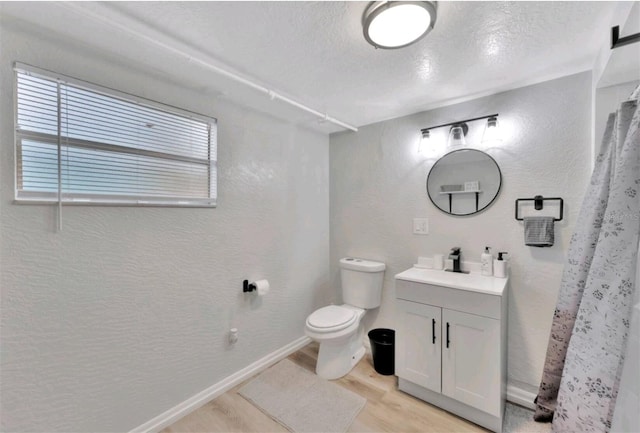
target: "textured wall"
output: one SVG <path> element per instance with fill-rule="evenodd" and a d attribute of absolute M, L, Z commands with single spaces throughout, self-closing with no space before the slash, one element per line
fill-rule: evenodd
<path fill-rule="evenodd" d="M 305 316 L 328 301 L 329 252 L 328 137 L 298 129 L 265 116 L 206 96 L 202 91 L 172 84 L 75 45 L 64 49 L 48 35 L 37 38 L 6 27 L 1 29 L 0 92 L 0 250 L 2 301 L 1 332 L 1 431 L 128 431 L 302 335 Z M 13 104 L 12 61 L 17 60 L 213 116 L 219 119 L 219 206 L 215 209 L 91 207 L 64 207 L 62 233 L 55 233 L 55 207 L 12 204 L 14 179 Z M 241 280 L 268 278 L 273 288 L 267 297 L 252 300 L 241 293 Z M 226 333 L 230 326 L 238 326 L 241 338 L 235 347 L 226 346 Z"/>
<path fill-rule="evenodd" d="M 363 127 L 356 133 L 332 134 L 330 147 L 331 249 L 332 281 L 337 284 L 339 275 L 336 264 L 340 257 L 349 255 L 383 261 L 387 264 L 382 307 L 368 316 L 368 327 L 394 327 L 395 302 L 394 275 L 412 266 L 418 256 L 447 253 L 452 246 L 461 246 L 464 260 L 479 261 L 484 245 L 492 246 L 494 251 L 508 251 L 512 258 L 509 322 L 508 374 L 511 383 L 532 390 L 537 389 L 542 368 L 565 255 L 579 207 L 590 176 L 591 110 L 590 73 L 583 73 L 467 102 Z M 425 191 L 425 179 L 436 158 L 425 159 L 417 154 L 419 128 L 487 114 L 499 112 L 504 141 L 501 145 L 484 150 L 496 159 L 502 171 L 503 185 L 497 201 L 483 213 L 469 217 L 454 217 L 444 214 L 432 205 Z M 565 201 L 565 218 L 556 227 L 556 243 L 552 248 L 538 249 L 524 246 L 522 223 L 514 220 L 514 202 L 516 198 L 532 197 L 537 194 L 563 197 Z M 412 235 L 413 217 L 429 217 L 430 235 Z M 484 122 L 470 123 L 469 147 L 484 149 L 479 145 Z M 446 130 L 434 131 L 436 141 L 444 139 Z"/>

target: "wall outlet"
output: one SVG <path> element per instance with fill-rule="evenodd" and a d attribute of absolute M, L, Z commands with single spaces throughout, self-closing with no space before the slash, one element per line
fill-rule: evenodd
<path fill-rule="evenodd" d="M 429 231 L 428 219 L 426 218 L 414 218 L 413 221 L 413 234 L 427 235 Z"/>

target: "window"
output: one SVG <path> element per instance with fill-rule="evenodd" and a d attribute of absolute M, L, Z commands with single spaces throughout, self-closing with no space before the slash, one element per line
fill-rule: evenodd
<path fill-rule="evenodd" d="M 216 206 L 217 157 L 217 121 L 210 118 L 25 65 L 16 64 L 16 201 L 20 202 L 187 206 Z"/>

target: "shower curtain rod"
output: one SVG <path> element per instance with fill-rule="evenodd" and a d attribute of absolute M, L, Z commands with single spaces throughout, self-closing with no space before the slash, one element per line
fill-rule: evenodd
<path fill-rule="evenodd" d="M 640 33 L 633 34 L 625 37 L 619 38 L 619 26 L 615 26 L 611 28 L 611 49 L 615 49 L 633 43 L 640 42 Z"/>
<path fill-rule="evenodd" d="M 228 70 L 210 63 L 204 59 L 193 56 L 169 44 L 160 41 L 139 31 L 134 30 L 129 27 L 79 6 L 73 2 L 63 2 L 63 5 L 79 13 L 104 23 L 136 37 L 144 40 L 166 50 L 185 58 L 188 63 L 196 63 L 205 68 L 216 73 L 267 95 L 272 100 L 277 99 L 301 110 L 309 113 L 323 120 L 334 124 L 346 129 L 357 132 L 358 128 L 328 115 L 278 93 L 251 80 L 243 77 Z"/>

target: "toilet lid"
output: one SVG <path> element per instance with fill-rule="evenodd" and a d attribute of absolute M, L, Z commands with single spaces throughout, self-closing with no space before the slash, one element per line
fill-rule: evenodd
<path fill-rule="evenodd" d="M 339 306 L 334 305 L 330 305 L 317 310 L 308 317 L 307 322 L 309 325 L 315 328 L 334 328 L 342 325 L 346 326 L 352 323 L 356 318 L 356 314 L 353 310 Z"/>

